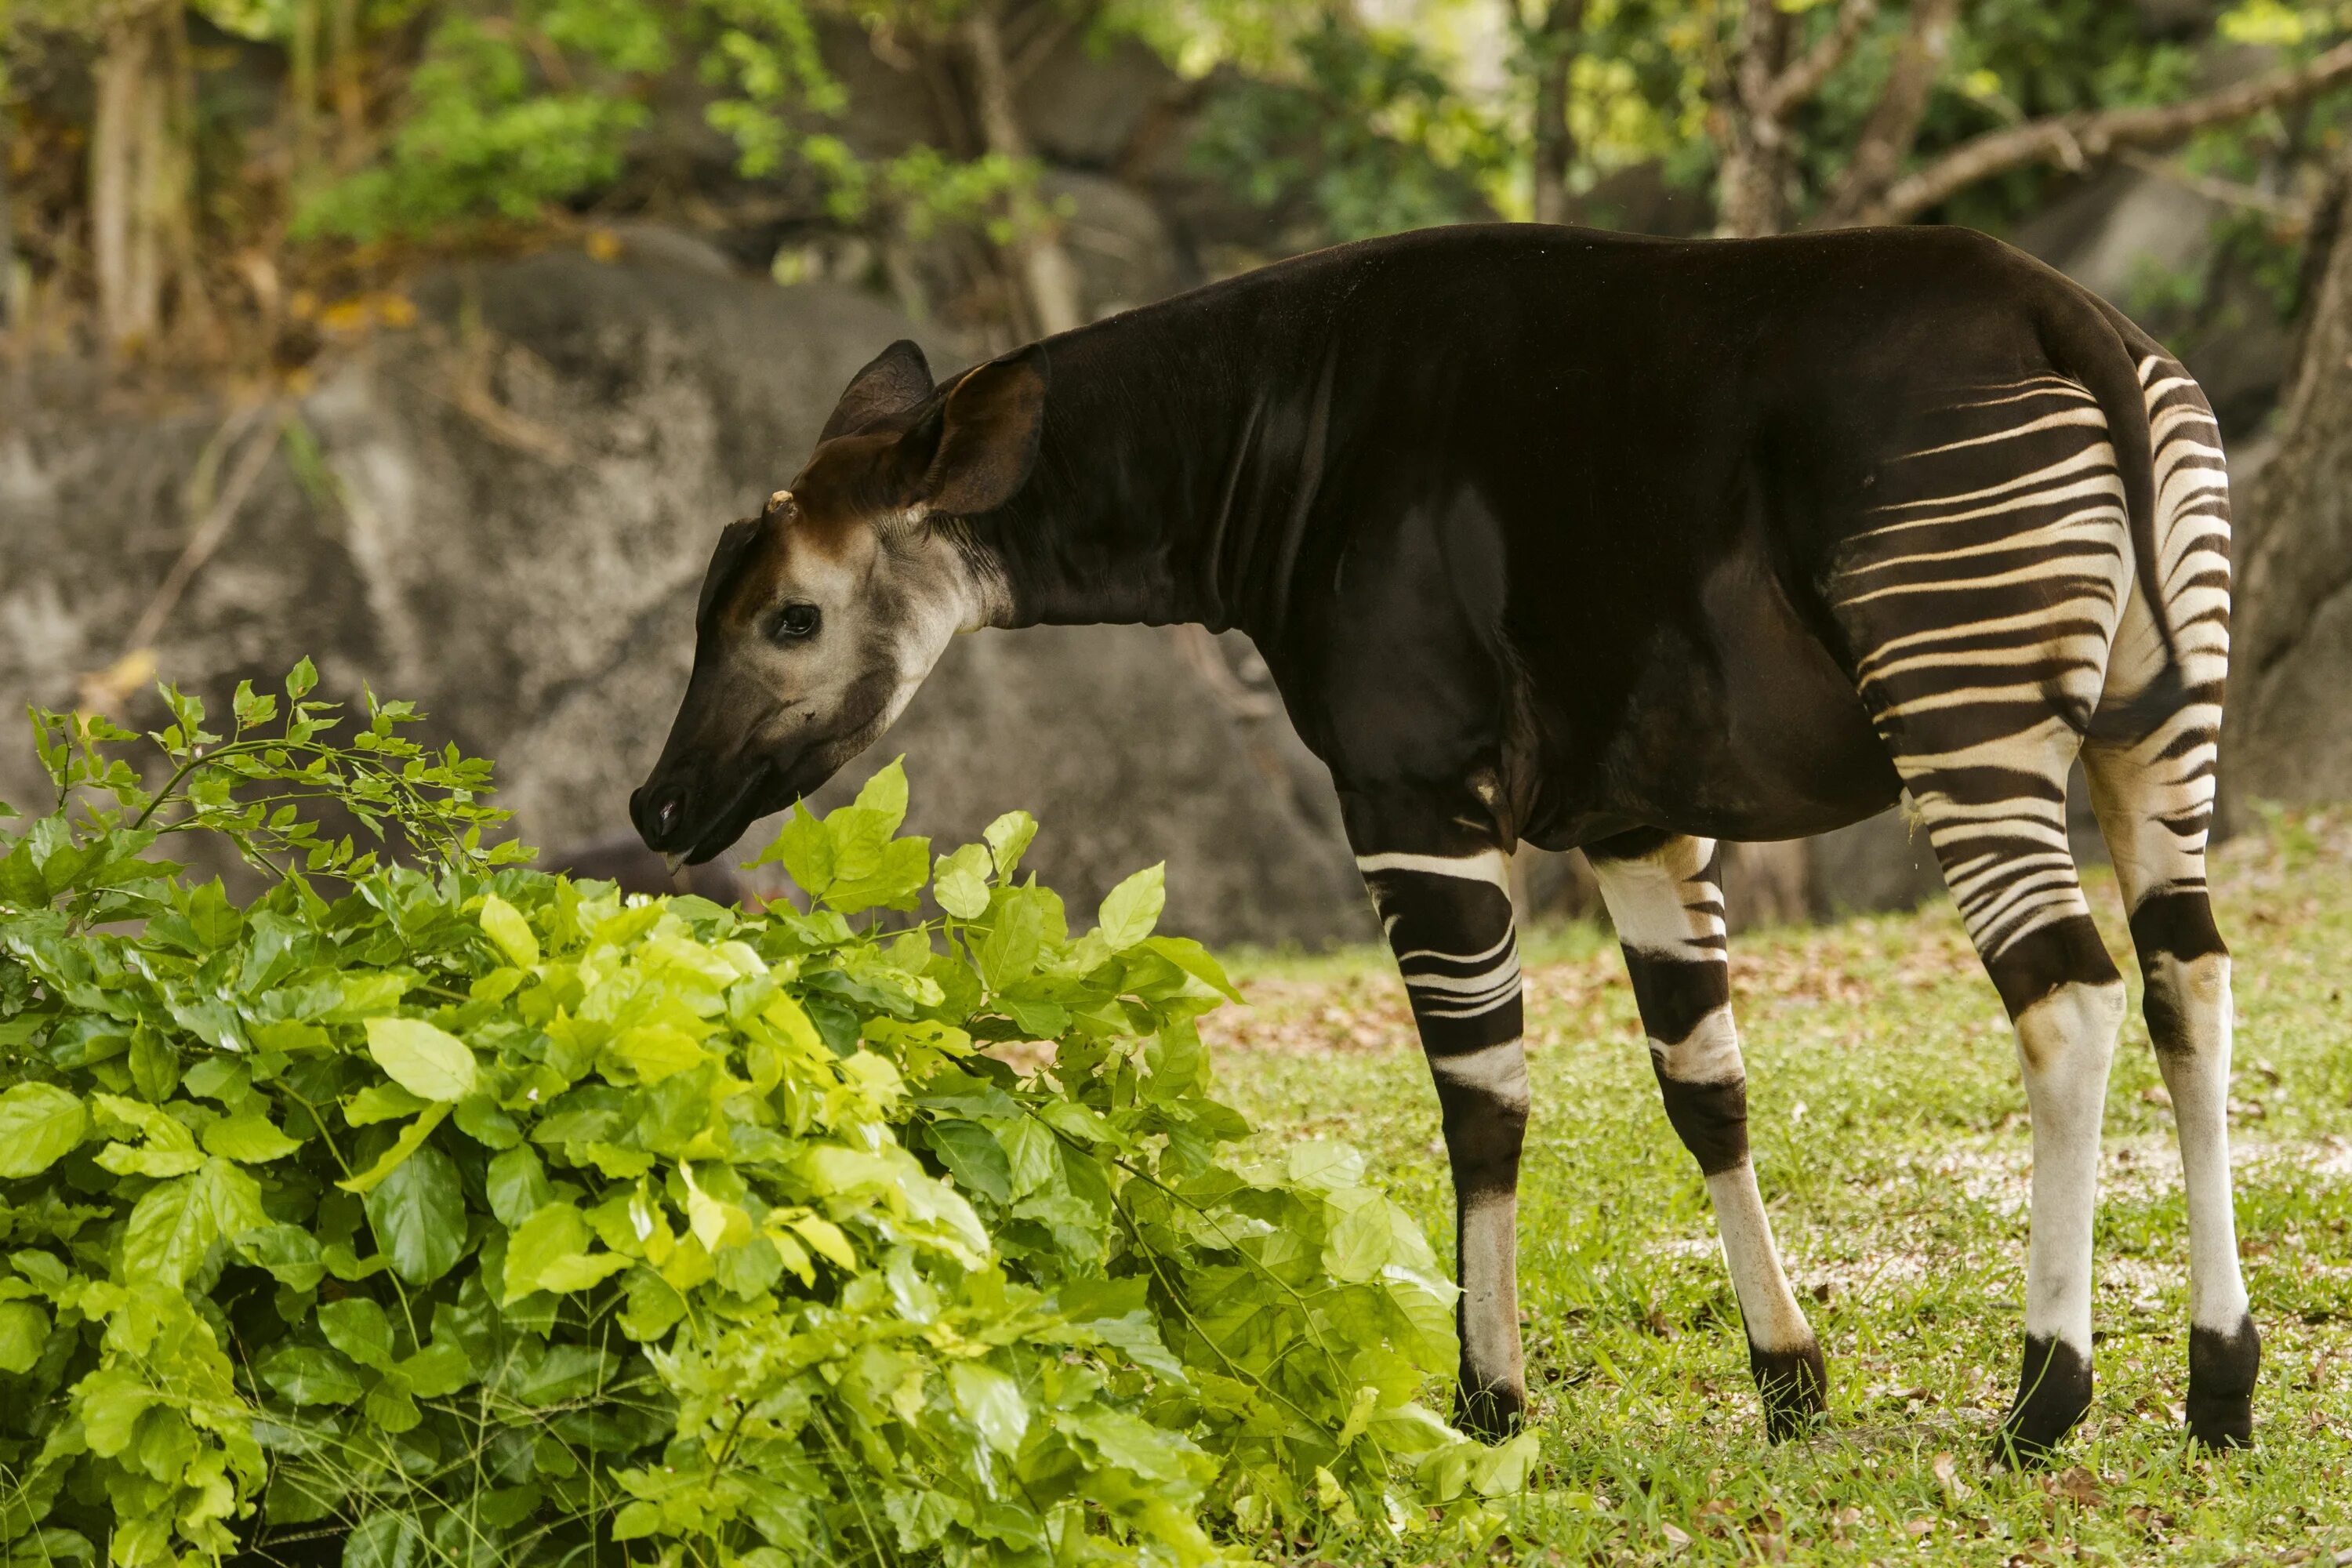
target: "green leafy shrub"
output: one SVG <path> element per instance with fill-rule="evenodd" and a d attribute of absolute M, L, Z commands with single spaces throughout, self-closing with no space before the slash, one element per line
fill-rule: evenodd
<path fill-rule="evenodd" d="M 151 738 L 171 773 L 151 791 L 104 720 L 35 713 L 58 805 L 0 845 L 0 1558 L 139 1567 L 340 1536 L 345 1568 L 451 1563 L 1210 1561 L 1254 1533 L 1319 1514 L 1404 1531 L 1430 1530 L 1431 1505 L 1517 1485 L 1532 1447 L 1477 1448 L 1415 1401 L 1454 1361 L 1452 1296 L 1419 1233 L 1333 1144 L 1253 1163 L 1242 1118 L 1213 1100 L 1195 1019 L 1230 990 L 1210 953 L 1156 930 L 1160 871 L 1124 882 L 1076 936 L 1055 894 L 1014 875 L 1035 825 L 1016 812 L 934 865 L 926 840 L 897 837 L 907 797 L 896 765 L 822 821 L 798 809 L 768 852 L 814 899 L 753 915 L 688 897 L 646 900 L 536 872 L 484 846 L 486 766 L 404 740 L 404 706 L 374 704 L 342 741 L 304 665 L 278 702 L 240 689 L 230 734 L 208 735 L 199 704 L 166 690 L 176 723 Z M 222 835 L 275 882 L 245 907 L 161 859 L 157 844 L 190 832 Z M 315 805 L 332 803 L 405 848 L 396 865 L 316 828 Z M 982 1047 L 1045 1041 L 1045 1064 L 1024 1074 Z M 928 885 L 942 917 L 896 920 Z"/>

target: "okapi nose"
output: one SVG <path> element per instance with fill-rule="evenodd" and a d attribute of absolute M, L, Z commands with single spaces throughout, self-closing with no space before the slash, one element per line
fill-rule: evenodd
<path fill-rule="evenodd" d="M 649 847 L 661 848 L 678 826 L 684 813 L 684 790 L 675 788 L 657 794 L 649 786 L 635 792 L 631 800 L 631 815 Z"/>

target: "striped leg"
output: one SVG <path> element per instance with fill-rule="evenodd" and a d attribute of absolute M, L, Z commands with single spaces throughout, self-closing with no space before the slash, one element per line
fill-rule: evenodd
<path fill-rule="evenodd" d="M 1622 944 L 1669 1120 L 1704 1174 L 1746 1328 L 1750 1361 L 1773 1439 L 1793 1436 L 1825 1408 L 1827 1382 L 1822 1352 L 1786 1279 L 1749 1158 L 1744 1068 L 1729 1001 L 1726 930 L 1715 841 L 1643 834 L 1589 847 L 1587 852 Z"/>
<path fill-rule="evenodd" d="M 1402 974 L 1438 1096 L 1456 1200 L 1462 1357 L 1457 1418 L 1465 1429 L 1490 1438 L 1506 1435 L 1520 1422 L 1527 1402 L 1516 1283 L 1516 1215 L 1518 1166 L 1530 1100 L 1523 1055 L 1520 976 L 1504 851 L 1491 847 L 1442 854 L 1391 851 L 1360 854 L 1358 858 Z"/>
<path fill-rule="evenodd" d="M 2015 1461 L 2045 1458 L 2087 1409 L 2092 1396 L 2092 1292 L 2093 1237 L 2103 1110 L 2108 1072 L 2126 1003 L 2125 987 L 2089 916 L 2064 829 L 2064 779 L 2076 747 L 2074 731 L 2055 720 L 1965 754 L 1904 760 L 1904 769 L 1956 902 L 2013 1023 L 2031 1116 L 2032 1175 L 2023 1363 L 2018 1397 L 2001 1426 L 2001 1447 Z"/>
<path fill-rule="evenodd" d="M 2128 908 L 2133 941 L 2145 979 L 2145 1016 L 2175 1112 L 2189 1227 L 2191 1299 L 2188 1426 L 2193 1440 L 2223 1447 L 2249 1442 L 2260 1349 L 2237 1255 L 2226 1121 L 2232 1027 L 2230 957 L 2211 918 L 2204 869 L 2229 637 L 2229 490 L 2216 427 L 2202 395 L 2175 363 L 2152 355 L 2140 368 L 2148 396 L 2160 498 L 2159 566 L 2171 647 L 2164 648 L 2142 600 L 2134 598 L 2107 683 L 2123 733 L 2098 733 L 2084 751 L 2086 775 Z"/>
<path fill-rule="evenodd" d="M 2065 776 L 2096 711 L 2133 578 L 2122 480 L 2102 410 L 2079 384 L 2045 375 L 1955 402 L 1931 424 L 1942 439 L 1882 467 L 1873 527 L 1850 540 L 1829 596 L 1856 655 L 1859 688 L 1928 832 L 1947 883 L 2014 1025 L 2032 1119 L 2032 1183 L 2023 1364 L 2018 1398 L 2002 1424 L 2001 1447 L 2012 1458 L 2042 1458 L 2086 1411 L 2091 1395 L 2092 1238 L 2104 1091 L 2126 994 L 2088 914 L 2065 831 Z"/>

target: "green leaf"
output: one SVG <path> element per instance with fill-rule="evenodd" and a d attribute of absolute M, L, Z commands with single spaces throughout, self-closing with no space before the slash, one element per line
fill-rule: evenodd
<path fill-rule="evenodd" d="M 933 896 L 943 910 L 957 919 L 970 921 L 985 914 L 989 897 L 987 880 L 992 866 L 989 851 L 982 846 L 971 843 L 938 860 L 932 879 Z"/>
<path fill-rule="evenodd" d="M 486 1180 L 487 1195 L 492 1214 L 510 1229 L 519 1227 L 551 1200 L 552 1194 L 540 1155 L 527 1144 L 502 1152 L 489 1162 Z"/>
<path fill-rule="evenodd" d="M 1143 946 L 1163 957 L 1229 1000 L 1238 1004 L 1244 1001 L 1219 963 L 1201 943 L 1187 938 L 1156 936 L 1146 939 Z"/>
<path fill-rule="evenodd" d="M 178 1053 L 154 1028 L 143 1026 L 134 1031 L 128 1063 L 135 1087 L 146 1100 L 160 1103 L 169 1098 L 180 1080 Z"/>
<path fill-rule="evenodd" d="M 592 1253 L 593 1237 L 584 1216 L 572 1204 L 555 1203 L 543 1206 L 510 1235 L 507 1251 L 503 1305 L 510 1305 L 534 1291 L 542 1289 L 560 1294 L 586 1289 L 632 1265 L 632 1259 L 616 1253 Z"/>
<path fill-rule="evenodd" d="M 303 656 L 296 664 L 287 676 L 284 685 L 289 700 L 299 701 L 309 695 L 317 687 L 318 678 L 314 665 L 309 656 Z"/>
<path fill-rule="evenodd" d="M 1164 906 L 1164 861 L 1133 874 L 1118 884 L 1103 900 L 1097 921 L 1107 942 L 1114 952 L 1126 950 L 1151 934 Z"/>
<path fill-rule="evenodd" d="M 268 1225 L 259 1188 L 251 1176 L 223 1159 L 211 1158 L 193 1173 L 164 1182 L 149 1190 L 133 1207 L 123 1237 L 124 1266 L 134 1274 L 171 1289 L 184 1285 L 216 1241 Z"/>
<path fill-rule="evenodd" d="M 771 844 L 748 864 L 751 868 L 780 862 L 794 883 L 813 897 L 820 897 L 835 879 L 834 840 L 824 824 L 811 815 L 803 802 L 795 802 L 792 812 Z"/>
<path fill-rule="evenodd" d="M 1003 814 L 990 824 L 983 833 L 994 860 L 1000 882 L 1008 882 L 1024 852 L 1035 837 L 1039 826 L 1028 812 L 1016 810 Z"/>
<path fill-rule="evenodd" d="M 296 1226 L 282 1223 L 262 1226 L 234 1238 L 238 1250 L 249 1262 L 268 1271 L 280 1284 L 297 1291 L 310 1291 L 317 1288 L 325 1275 L 320 1242 L 308 1232 Z"/>
<path fill-rule="evenodd" d="M 335 1184 L 343 1190 L 363 1195 L 372 1192 L 410 1160 L 435 1129 L 448 1116 L 453 1107 L 446 1101 L 428 1105 L 383 1152 L 368 1170 Z"/>
<path fill-rule="evenodd" d="M 193 1096 L 217 1100 L 225 1106 L 234 1108 L 242 1102 L 251 1089 L 251 1072 L 247 1065 L 225 1055 L 205 1058 L 188 1069 L 183 1079 L 183 1087 Z"/>
<path fill-rule="evenodd" d="M 626 1289 L 626 1303 L 618 1321 L 628 1337 L 642 1342 L 658 1340 L 686 1317 L 687 1304 L 684 1296 L 652 1269 L 639 1268 L 630 1274 Z"/>
<path fill-rule="evenodd" d="M 365 1213 L 395 1275 L 412 1284 L 428 1284 L 446 1274 L 465 1254 L 467 1235 L 462 1190 L 456 1164 L 437 1150 L 425 1146 L 415 1152 L 365 1195 Z"/>
<path fill-rule="evenodd" d="M 40 1308 L 26 1300 L 0 1301 L 0 1372 L 20 1374 L 30 1372 L 38 1360 L 50 1329 L 48 1315 Z"/>
<path fill-rule="evenodd" d="M 980 1363 L 958 1363 L 950 1369 L 949 1381 L 958 1409 L 971 1421 L 990 1447 L 1007 1456 L 1016 1452 L 1027 1429 L 1030 1413 L 1017 1382 L 1005 1373 Z"/>
<path fill-rule="evenodd" d="M 355 1128 L 415 1115 L 433 1102 L 411 1093 L 395 1083 L 370 1084 L 345 1102 L 343 1110 L 347 1123 Z"/>
<path fill-rule="evenodd" d="M 257 1363 L 255 1371 L 270 1388 L 296 1405 L 347 1405 L 360 1398 L 363 1387 L 354 1369 L 341 1355 L 320 1346 L 286 1345 L 270 1352 Z"/>
<path fill-rule="evenodd" d="M 1391 1223 L 1388 1201 L 1369 1188 L 1349 1188 L 1333 1193 L 1328 1201 L 1338 1216 L 1328 1232 L 1321 1257 L 1322 1267 L 1335 1279 L 1350 1283 L 1372 1280 L 1391 1259 Z"/>
<path fill-rule="evenodd" d="M 981 975 L 991 991 L 1001 991 L 1033 973 L 1042 950 L 1045 921 L 1042 902 L 1034 889 L 1001 889 L 998 894 L 992 926 L 974 958 Z"/>
<path fill-rule="evenodd" d="M 908 802 L 908 788 L 903 767 L 903 753 L 869 777 L 861 787 L 853 804 L 855 807 L 872 812 L 882 821 L 884 835 L 894 834 L 903 823 Z"/>
<path fill-rule="evenodd" d="M 366 1024 L 369 1052 L 395 1084 L 425 1100 L 453 1102 L 474 1091 L 478 1077 L 478 1063 L 469 1047 L 426 1021 L 397 1017 L 371 1017 Z"/>
<path fill-rule="evenodd" d="M 201 1135 L 204 1148 L 212 1154 L 241 1163 L 265 1163 L 280 1159 L 299 1150 L 302 1145 L 272 1124 L 257 1105 L 249 1105 L 236 1115 L 209 1124 Z"/>
<path fill-rule="evenodd" d="M 79 1144 L 88 1129 L 88 1115 L 82 1100 L 71 1093 L 52 1084 L 31 1081 L 17 1083 L 0 1094 L 0 1178 L 21 1179 L 40 1173 Z"/>
<path fill-rule="evenodd" d="M 397 1370 L 405 1380 L 410 1392 L 418 1398 L 432 1399 L 445 1397 L 476 1380 L 471 1360 L 464 1347 L 453 1342 L 438 1341 L 398 1363 Z"/>
<path fill-rule="evenodd" d="M 384 1509 L 364 1516 L 345 1539 L 341 1568 L 425 1568 L 431 1552 L 416 1518 L 403 1509 Z"/>
<path fill-rule="evenodd" d="M 680 1169 L 688 1193 L 687 1210 L 690 1229 L 708 1253 L 716 1255 L 728 1247 L 736 1246 L 748 1239 L 752 1232 L 749 1216 L 740 1206 L 712 1196 L 700 1186 L 690 1165 L 681 1164 Z"/>
<path fill-rule="evenodd" d="M 485 1147 L 496 1150 L 511 1149 L 521 1142 L 522 1134 L 514 1119 L 488 1094 L 478 1092 L 458 1101 L 453 1116 L 459 1129 Z"/>
<path fill-rule="evenodd" d="M 839 913 L 851 914 L 875 908 L 913 909 L 929 867 L 929 838 L 919 837 L 894 839 L 881 846 L 861 874 L 837 876 L 823 896 L 826 905 Z"/>
<path fill-rule="evenodd" d="M 528 970 L 539 964 L 541 952 L 535 932 L 520 910 L 494 893 L 486 895 L 478 918 L 483 931 L 516 967 Z"/>
<path fill-rule="evenodd" d="M 658 1023 L 632 1027 L 622 1032 L 606 1048 L 605 1059 L 617 1063 L 639 1082 L 651 1084 L 699 1065 L 709 1058 L 698 1041 L 673 1024 Z"/>
<path fill-rule="evenodd" d="M 317 1308 L 315 1317 L 324 1336 L 335 1349 L 361 1366 L 383 1368 L 392 1361 L 393 1336 L 390 1321 L 381 1305 L 368 1297 L 353 1296 L 325 1303 Z"/>
<path fill-rule="evenodd" d="M 1000 1204 L 1011 1201 L 1011 1168 L 1005 1151 L 993 1134 L 976 1122 L 959 1119 L 943 1119 L 932 1123 L 927 1131 L 930 1144 L 959 1184 Z"/>

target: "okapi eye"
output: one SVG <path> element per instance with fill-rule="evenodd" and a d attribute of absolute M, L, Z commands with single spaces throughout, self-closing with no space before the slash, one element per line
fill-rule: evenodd
<path fill-rule="evenodd" d="M 771 636 L 779 642 L 790 642 L 807 638 L 816 631 L 821 617 L 817 605 L 804 603 L 787 604 L 776 616 L 771 626 Z"/>

